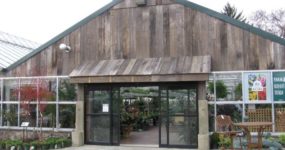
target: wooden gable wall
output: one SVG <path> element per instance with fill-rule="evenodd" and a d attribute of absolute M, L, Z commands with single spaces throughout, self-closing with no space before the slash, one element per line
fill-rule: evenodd
<path fill-rule="evenodd" d="M 68 75 L 78 65 L 87 60 L 99 61 L 105 59 L 118 59 L 141 58 L 158 57 L 195 56 L 210 55 L 212 59 L 212 71 L 251 70 L 278 69 L 285 69 L 285 46 L 264 38 L 245 30 L 239 28 L 203 13 L 176 3 L 171 0 L 148 0 L 148 5 L 143 7 L 138 7 L 134 5 L 133 0 L 127 0 L 117 5 L 71 33 L 15 68 L 7 72 L 7 76 L 25 76 Z M 61 42 L 71 46 L 72 50 L 69 54 L 59 50 L 58 46 Z"/>

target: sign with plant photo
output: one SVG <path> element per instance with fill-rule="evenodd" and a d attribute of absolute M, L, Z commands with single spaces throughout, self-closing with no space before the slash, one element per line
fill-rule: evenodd
<path fill-rule="evenodd" d="M 270 101 L 270 74 L 266 72 L 250 72 L 244 74 L 244 81 L 245 97 L 247 102 L 266 102 Z"/>

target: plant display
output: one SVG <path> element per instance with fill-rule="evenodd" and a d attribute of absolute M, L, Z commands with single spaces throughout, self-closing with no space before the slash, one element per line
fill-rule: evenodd
<path fill-rule="evenodd" d="M 223 81 L 219 80 L 215 83 L 216 84 L 215 89 L 216 87 L 216 94 L 217 98 L 224 98 L 226 97 L 228 92 L 227 89 L 227 88 Z M 213 93 L 214 93 L 214 83 L 212 82 L 209 82 L 209 86 L 208 87 L 210 92 Z"/>
<path fill-rule="evenodd" d="M 65 138 L 49 138 L 44 140 L 38 141 L 39 140 L 27 142 L 23 142 L 19 140 L 6 140 L 0 141 L 0 149 L 3 150 L 15 149 L 20 150 L 28 150 L 32 149 L 37 150 L 42 150 L 55 149 L 67 147 L 71 146 L 71 139 Z"/>
<path fill-rule="evenodd" d="M 218 146 L 220 141 L 219 134 L 215 132 L 211 134 L 210 137 L 210 147 L 213 148 L 218 148 Z"/>
<path fill-rule="evenodd" d="M 235 99 L 237 100 L 241 100 L 242 98 L 242 83 L 239 83 L 235 88 Z"/>
<path fill-rule="evenodd" d="M 228 137 L 222 134 L 220 134 L 219 139 L 219 143 L 218 143 L 220 148 L 223 148 L 221 149 L 225 148 L 229 148 L 231 144 L 231 139 Z"/>
<path fill-rule="evenodd" d="M 36 114 L 36 105 L 31 102 L 36 102 L 38 106 L 39 115 L 40 119 L 40 128 L 42 128 L 44 119 L 44 115 L 47 114 L 46 110 L 47 106 L 48 105 L 42 102 L 45 101 L 50 101 L 55 99 L 54 95 L 50 89 L 50 82 L 49 82 L 45 80 L 31 80 L 28 84 L 24 84 L 20 87 L 14 91 L 14 95 L 20 94 L 20 105 L 22 109 L 21 115 L 23 116 L 24 120 L 29 122 L 34 126 L 35 126 Z M 40 130 L 39 138 L 41 139 L 42 137 L 42 131 Z"/>
<path fill-rule="evenodd" d="M 284 148 L 285 146 L 285 134 L 283 134 L 279 136 L 279 141 L 283 146 Z"/>

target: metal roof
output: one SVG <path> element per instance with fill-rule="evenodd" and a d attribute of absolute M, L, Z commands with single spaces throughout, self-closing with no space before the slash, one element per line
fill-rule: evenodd
<path fill-rule="evenodd" d="M 3 32 L 0 31 L 0 69 L 4 69 L 8 67 L 22 58 L 31 52 L 35 49 L 39 47 L 40 44 L 37 43 L 23 38 L 19 37 Z"/>

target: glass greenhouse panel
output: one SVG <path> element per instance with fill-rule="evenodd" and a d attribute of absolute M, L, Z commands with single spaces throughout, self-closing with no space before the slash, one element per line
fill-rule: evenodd
<path fill-rule="evenodd" d="M 38 98 L 40 102 L 49 102 L 56 101 L 56 99 L 57 83 L 55 77 L 54 79 L 39 79 L 38 82 Z"/>
<path fill-rule="evenodd" d="M 217 115 L 226 115 L 230 116 L 233 122 L 241 122 L 242 120 L 242 116 L 243 108 L 241 104 L 226 104 L 224 105 L 217 105 Z"/>
<path fill-rule="evenodd" d="M 76 115 L 75 113 L 76 109 L 75 105 L 59 105 L 59 118 L 60 128 L 75 128 L 75 115 Z"/>
<path fill-rule="evenodd" d="M 3 126 L 18 126 L 18 104 L 3 104 Z"/>
<path fill-rule="evenodd" d="M 285 132 L 285 104 L 275 104 L 274 107 L 275 107 L 274 111 L 275 109 L 274 115 L 275 113 L 275 121 L 274 119 L 275 125 L 275 131 L 278 132 Z"/>
<path fill-rule="evenodd" d="M 38 99 L 38 80 L 36 79 L 21 79 L 20 82 L 20 88 L 19 92 L 20 96 L 20 103 L 23 104 L 29 104 L 33 102 L 34 102 L 35 104 Z M 23 107 L 24 109 L 27 107 Z"/>
<path fill-rule="evenodd" d="M 273 117 L 272 116 L 272 105 L 270 104 L 246 104 L 245 115 L 244 121 L 255 122 L 272 122 Z M 273 131 L 272 127 L 268 127 L 264 130 L 267 132 L 271 132 Z M 259 129 L 257 128 L 251 128 L 250 130 L 254 132 L 255 132 Z"/>
<path fill-rule="evenodd" d="M 29 126 L 32 127 L 36 127 L 37 121 L 37 114 L 36 109 L 37 111 L 37 106 L 36 104 L 32 104 L 27 102 L 21 102 L 20 105 L 20 123 L 25 122 L 29 122 Z"/>
<path fill-rule="evenodd" d="M 19 80 L 17 79 L 11 79 L 7 80 L 4 80 L 3 95 L 3 101 L 18 101 L 19 95 Z"/>
<path fill-rule="evenodd" d="M 242 101 L 243 97 L 242 99 L 242 74 L 240 73 L 224 73 L 226 74 L 218 73 L 220 74 L 215 74 L 214 82 L 209 82 L 208 87 L 209 92 L 213 95 L 215 91 L 216 93 L 216 97 L 217 101 Z M 215 88 L 214 86 L 215 84 Z"/>
<path fill-rule="evenodd" d="M 51 127 L 56 127 L 56 105 L 54 104 L 39 104 L 39 119 L 38 117 L 39 121 L 38 120 L 39 124 L 39 127 L 48 127 L 53 128 Z"/>
<path fill-rule="evenodd" d="M 59 101 L 76 101 L 77 94 L 76 93 L 76 89 L 75 85 L 70 83 L 69 80 L 70 79 L 59 79 L 59 86 L 58 84 L 59 88 L 58 91 Z"/>

